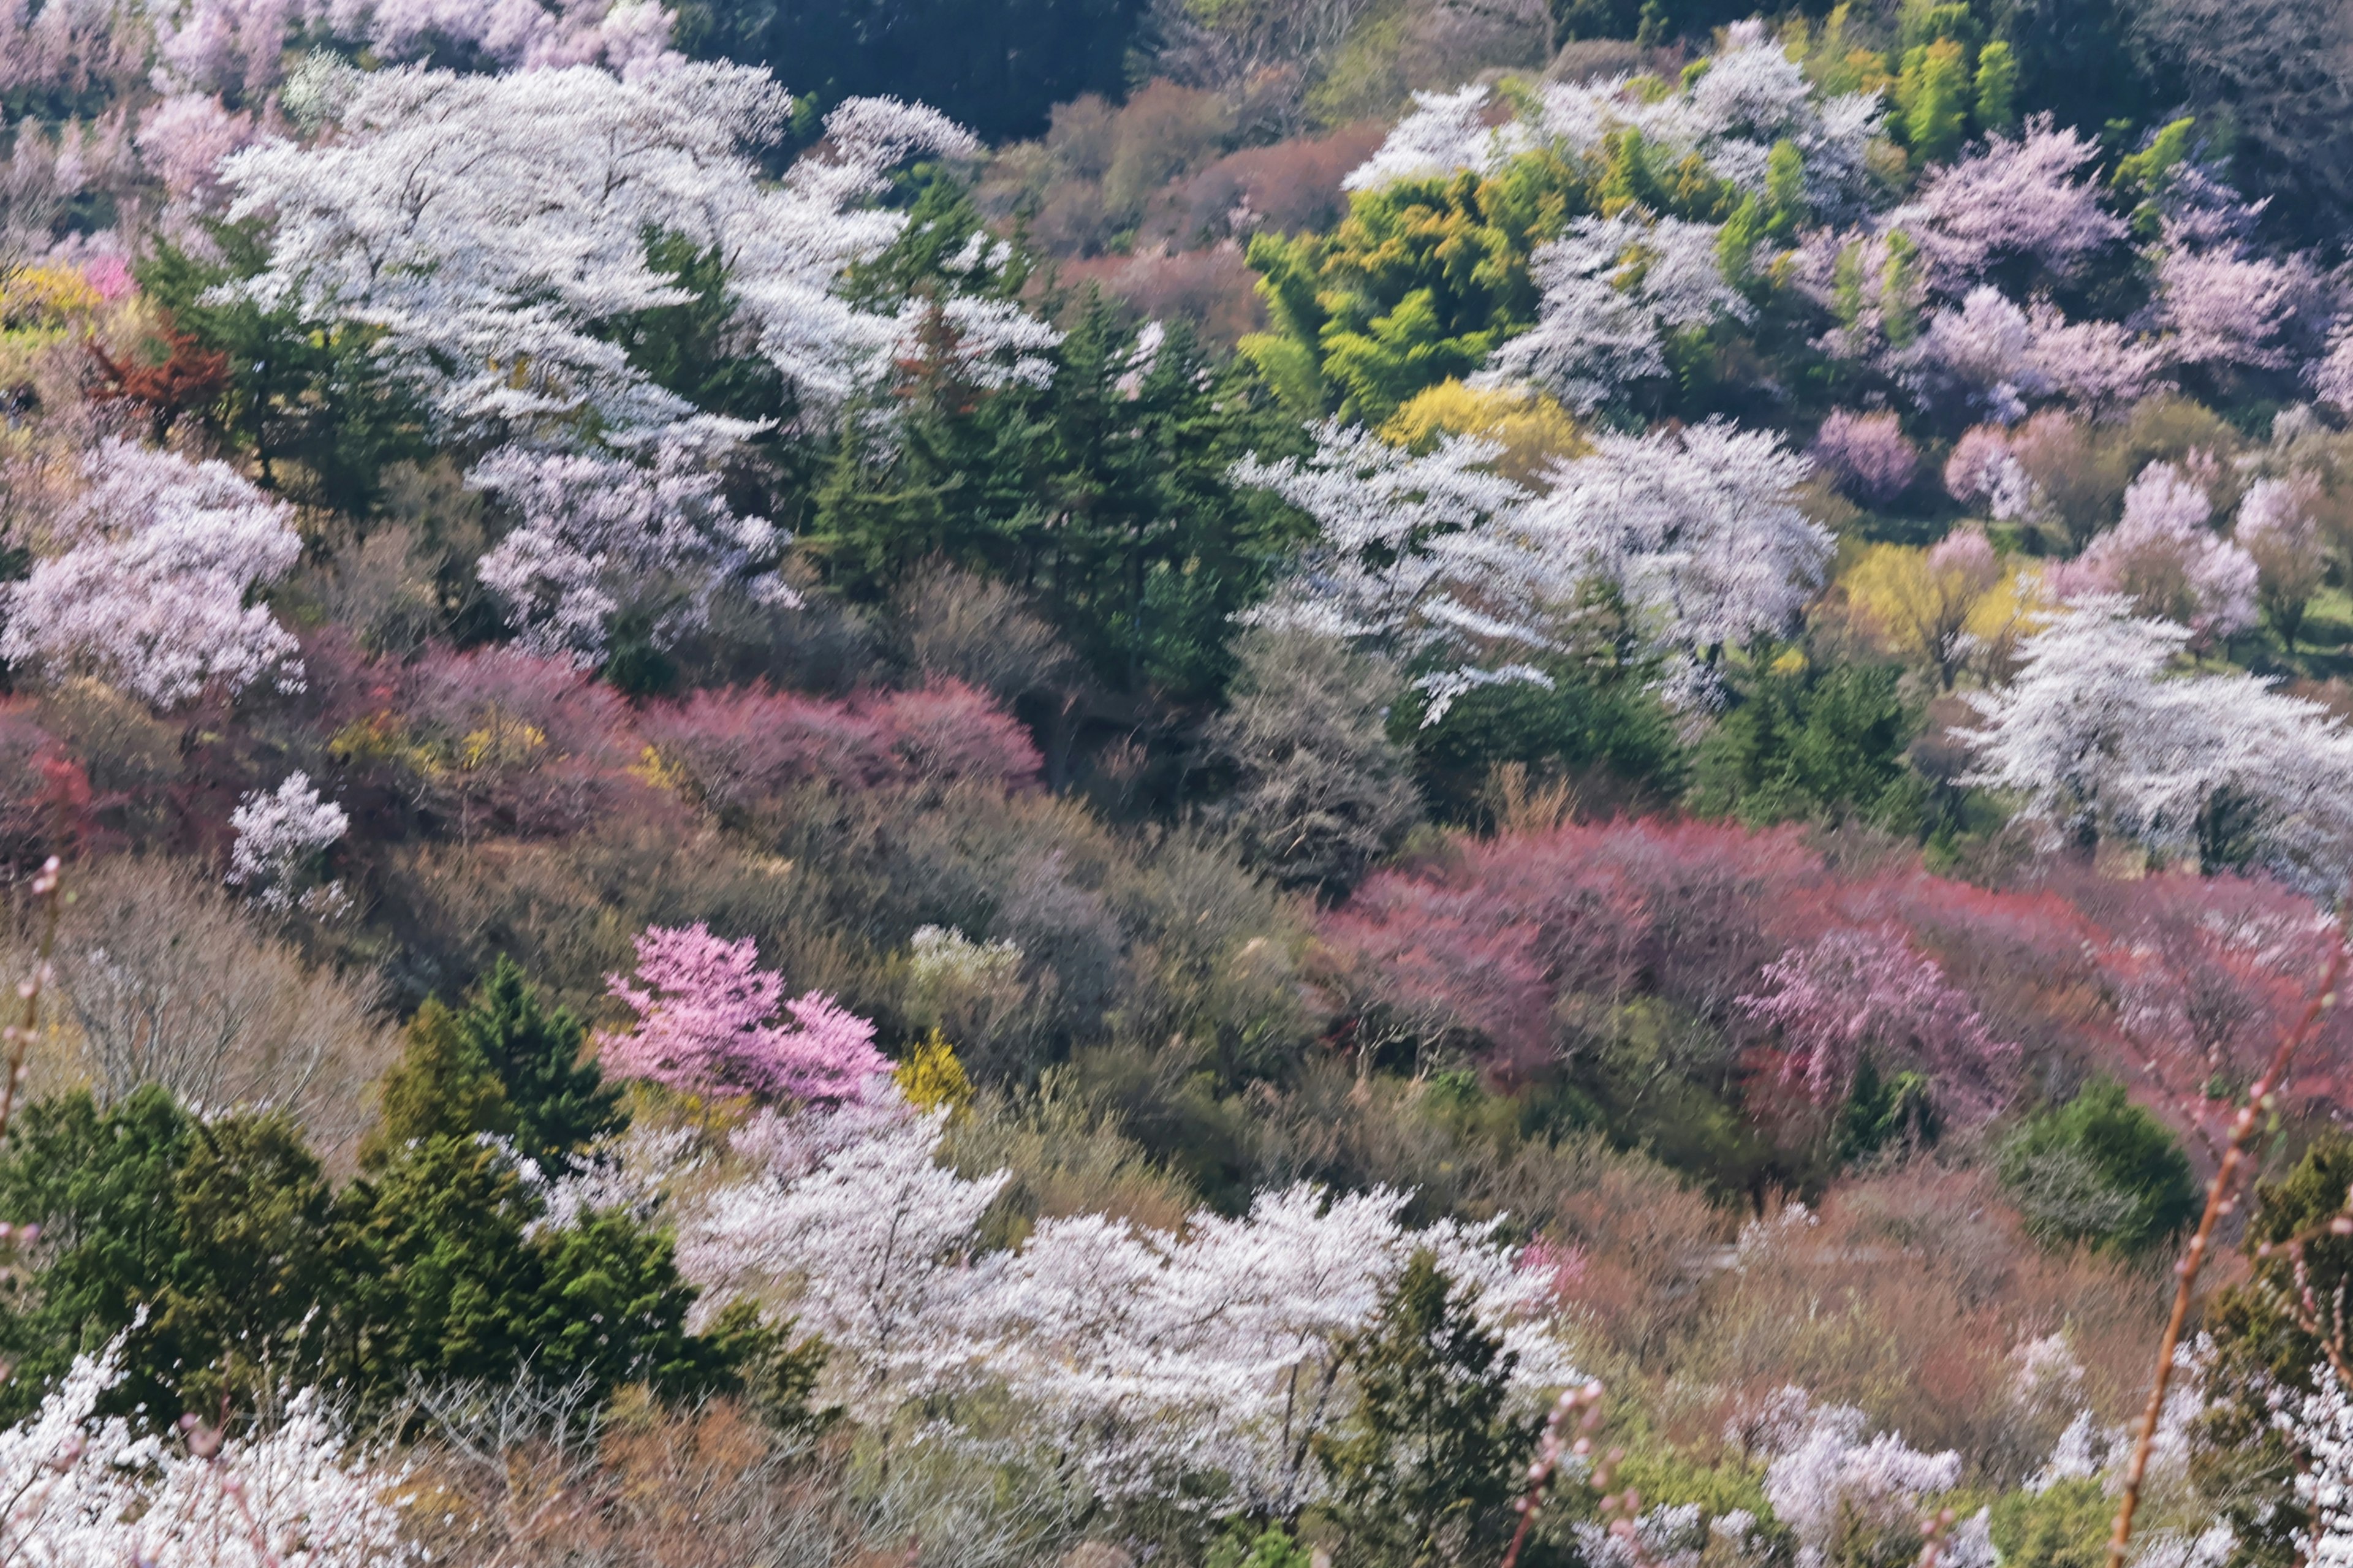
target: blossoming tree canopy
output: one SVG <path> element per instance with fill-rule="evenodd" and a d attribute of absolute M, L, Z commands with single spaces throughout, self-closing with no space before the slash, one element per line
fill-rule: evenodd
<path fill-rule="evenodd" d="M 650 927 L 637 939 L 637 984 L 618 973 L 608 977 L 612 994 L 639 1015 L 634 1028 L 600 1037 L 605 1069 L 615 1076 L 644 1078 L 685 1093 L 830 1102 L 860 1099 L 873 1076 L 889 1071 L 889 1062 L 873 1047 L 874 1026 L 815 990 L 787 1000 L 779 973 L 759 968 L 754 939 L 727 942 L 699 923 L 686 928 Z"/>
<path fill-rule="evenodd" d="M 7 624 L 0 638 L 0 657 L 58 668 L 96 672 L 159 708 L 178 707 L 211 689 L 233 695 L 264 679 L 299 689 L 303 676 L 295 640 L 251 595 L 291 569 L 302 551 L 289 505 L 262 492 L 223 462 L 200 462 L 118 439 L 90 450 L 82 464 L 83 490 L 62 509 L 51 531 L 52 543 L 23 581 L 5 587 Z"/>
<path fill-rule="evenodd" d="M 339 79 L 333 109 L 340 134 L 310 145 L 281 142 L 248 149 L 224 165 L 235 217 L 265 217 L 272 226 L 269 268 L 237 290 L 264 306 L 293 305 L 310 319 L 356 321 L 384 331 L 388 358 L 448 430 L 549 436 L 588 421 L 607 430 L 651 433 L 697 419 L 695 408 L 630 364 L 608 331 L 618 319 L 690 297 L 649 258 L 648 236 L 673 236 L 720 258 L 739 313 L 765 355 L 807 397 L 839 399 L 893 342 L 892 318 L 857 308 L 837 291 L 844 268 L 887 246 L 904 218 L 863 205 L 889 168 L 917 151 L 955 157 L 975 151 L 971 139 L 934 111 L 885 100 L 854 100 L 833 111 L 827 142 L 775 184 L 763 179 L 754 156 L 774 141 L 790 113 L 789 93 L 762 70 L 695 63 L 627 80 L 587 67 L 483 77 L 404 67 Z"/>

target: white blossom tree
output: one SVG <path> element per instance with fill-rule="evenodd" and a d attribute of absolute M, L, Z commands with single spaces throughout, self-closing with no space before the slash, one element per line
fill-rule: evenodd
<path fill-rule="evenodd" d="M 720 257 L 745 336 L 808 399 L 838 398 L 886 355 L 899 336 L 895 319 L 855 307 L 836 289 L 846 268 L 887 246 L 905 220 L 865 204 L 890 168 L 917 150 L 960 156 L 976 150 L 970 137 L 932 110 L 887 100 L 850 100 L 830 114 L 824 147 L 797 163 L 780 184 L 763 180 L 754 154 L 776 137 L 790 112 L 790 95 L 763 70 L 693 63 L 626 80 L 587 66 L 484 77 L 406 68 L 345 76 L 335 91 L 335 132 L 307 146 L 280 142 L 246 149 L 223 165 L 234 217 L 266 217 L 273 225 L 269 268 L 233 292 L 268 305 L 293 302 L 310 318 L 360 321 L 383 330 L 387 363 L 417 386 L 446 432 L 569 441 L 590 430 L 654 433 L 696 418 L 696 410 L 635 368 L 607 329 L 632 313 L 687 300 L 677 279 L 650 263 L 648 236 L 675 236 Z"/>
<path fill-rule="evenodd" d="M 2116 833 L 2168 854 L 2243 853 L 2295 881 L 2324 889 L 2340 889 L 2353 865 L 2353 734 L 2321 705 L 2279 692 L 2270 679 L 2247 674 L 2176 676 L 2169 668 L 2193 635 L 2183 626 L 2137 616 L 2126 597 L 2094 595 L 2073 602 L 2021 646 L 2020 669 L 2008 686 L 1972 697 L 1982 722 L 1968 735 L 1977 761 L 1967 783 L 2014 793 L 2026 819 L 2042 825 L 2050 842 Z"/>
<path fill-rule="evenodd" d="M 1237 465 L 1236 481 L 1272 489 L 1315 518 L 1323 531 L 1305 565 L 1267 612 L 1271 618 L 1379 640 L 1423 669 L 1418 680 L 1432 722 L 1462 693 L 1491 683 L 1550 681 L 1535 660 L 1561 646 L 1584 590 L 1599 584 L 1620 596 L 1654 647 L 1676 659 L 1675 679 L 1705 687 L 1704 670 L 1725 646 L 1782 630 L 1820 586 L 1833 544 L 1799 507 L 1794 494 L 1810 465 L 1771 435 L 1712 422 L 1646 437 L 1600 434 L 1590 456 L 1554 467 L 1548 491 L 1535 497 L 1485 470 L 1493 446 L 1460 437 L 1417 458 L 1359 432 L 1327 425 L 1312 459 Z"/>
<path fill-rule="evenodd" d="M 733 592 L 757 605 L 798 602 L 774 568 L 788 537 L 763 518 L 737 516 L 725 500 L 708 442 L 688 440 L 673 430 L 648 443 L 649 462 L 504 447 L 470 471 L 468 484 L 494 495 L 518 517 L 518 522 L 477 565 L 478 577 L 500 598 L 524 647 L 536 653 L 593 664 L 604 655 L 616 616 L 635 612 L 659 647 L 706 624 L 720 595 Z"/>
<path fill-rule="evenodd" d="M 349 816 L 341 806 L 322 798 L 306 772 L 290 773 L 275 792 L 253 791 L 245 795 L 229 819 L 237 834 L 226 882 L 243 889 L 266 909 L 290 910 L 298 895 L 313 901 L 300 885 L 306 865 L 343 837 L 349 828 Z M 316 889 L 331 904 L 339 894 Z"/>
<path fill-rule="evenodd" d="M 402 1568 L 425 1557 L 402 1531 L 401 1470 L 379 1468 L 368 1454 L 352 1454 L 347 1432 L 314 1391 L 300 1392 L 250 1434 L 230 1436 L 192 1426 L 185 1442 L 137 1432 L 121 1417 L 97 1417 L 96 1405 L 121 1374 L 119 1342 L 97 1356 L 81 1355 L 33 1415 L 0 1434 L 0 1484 L 10 1502 L 0 1521 L 0 1543 L 10 1559 L 51 1568 L 106 1563 L 154 1564 L 154 1568 Z"/>
<path fill-rule="evenodd" d="M 2259 574 L 2257 561 L 2241 543 L 2216 533 L 2208 524 L 2213 508 L 2205 488 L 2176 464 L 2157 461 L 2148 465 L 2126 489 L 2122 519 L 2116 527 L 2096 536 L 2074 562 L 2046 575 L 2045 584 L 2057 597 L 2071 598 L 2084 593 L 2117 593 L 2129 597 L 2142 612 L 2185 624 L 2201 638 L 2226 637 L 2254 624 Z"/>
<path fill-rule="evenodd" d="M 936 1163 L 943 1121 L 881 1100 L 870 1105 L 762 1118 L 735 1139 L 736 1152 L 765 1163 L 763 1174 L 714 1194 L 681 1234 L 681 1268 L 702 1284 L 775 1300 L 824 1337 L 840 1360 L 841 1392 L 856 1413 L 876 1421 L 921 1395 L 993 1388 L 1013 1398 L 1048 1427 L 1098 1496 L 1179 1496 L 1221 1476 L 1219 1507 L 1296 1507 L 1316 1486 L 1307 1444 L 1345 1410 L 1342 1342 L 1371 1321 L 1383 1294 L 1418 1250 L 1431 1249 L 1456 1281 L 1476 1289 L 1479 1313 L 1515 1356 L 1515 1384 L 1530 1396 L 1576 1377 L 1548 1322 L 1550 1275 L 1521 1268 L 1491 1225 L 1408 1227 L 1400 1217 L 1408 1194 L 1385 1190 L 1338 1197 L 1304 1184 L 1261 1195 L 1244 1218 L 1198 1213 L 1173 1233 L 1094 1215 L 1047 1219 L 1014 1251 L 982 1254 L 976 1230 L 1009 1173 L 968 1179 Z"/>
<path fill-rule="evenodd" d="M 1400 179 L 1492 171 L 1514 155 L 1546 144 L 1580 158 L 1595 154 L 1611 132 L 1633 131 L 1672 160 L 1695 153 L 1713 174 L 1745 192 L 1764 193 L 1773 146 L 1786 140 L 1799 151 L 1808 204 L 1827 213 L 1859 207 L 1867 188 L 1865 150 L 1884 121 L 1884 108 L 1878 92 L 1822 96 L 1758 22 L 1732 27 L 1724 48 L 1681 90 L 1657 96 L 1625 75 L 1589 83 L 1546 83 L 1523 115 L 1498 116 L 1493 89 L 1473 84 L 1451 93 L 1417 93 L 1414 110 L 1401 121 L 1373 156 L 1346 178 L 1348 190 L 1373 189 Z"/>
<path fill-rule="evenodd" d="M 1530 265 L 1542 294 L 1537 325 L 1501 344 L 1479 379 L 1482 385 L 1529 381 L 1580 412 L 1590 411 L 1641 381 L 1666 374 L 1663 342 L 1668 332 L 1727 318 L 1745 321 L 1755 314 L 1747 300 L 1725 281 L 1717 255 L 1719 226 L 1666 218 L 1649 221 L 1630 214 L 1577 219 L 1561 238 L 1538 247 Z"/>
<path fill-rule="evenodd" d="M 0 637 L 0 657 L 57 671 L 93 674 L 163 710 L 177 707 L 211 689 L 233 696 L 265 678 L 299 690 L 303 676 L 295 639 L 253 595 L 292 568 L 302 552 L 290 505 L 265 495 L 227 466 L 110 439 L 87 455 L 81 469 L 86 487 L 56 521 L 49 544 L 24 580 L 0 589 L 7 624 Z"/>
<path fill-rule="evenodd" d="M 2056 129 L 2046 116 L 2030 124 L 2017 141 L 1993 134 L 1980 152 L 1930 174 L 1912 205 L 1890 215 L 1886 222 L 1912 236 L 1939 288 L 1959 294 L 2005 262 L 2021 261 L 2059 277 L 2071 276 L 2127 235 L 2126 223 L 2105 205 L 2098 183 L 2086 172 L 2099 158 L 2098 145 L 2072 129 Z"/>
<path fill-rule="evenodd" d="M 1723 647 L 1783 631 L 1820 587 L 1834 545 L 1828 532 L 1804 514 L 1794 493 L 1811 466 L 1771 434 L 1713 421 L 1644 437 L 1601 434 L 1590 457 L 1556 468 L 1550 491 L 1530 508 L 1522 524 L 1529 555 L 1525 569 L 1608 584 L 1636 615 L 1657 647 L 1694 667 L 1710 665 Z"/>

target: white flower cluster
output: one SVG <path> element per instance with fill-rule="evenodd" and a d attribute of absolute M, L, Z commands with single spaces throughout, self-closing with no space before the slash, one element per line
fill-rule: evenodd
<path fill-rule="evenodd" d="M 1492 125 L 1492 89 L 1473 84 L 1451 94 L 1417 93 L 1414 109 L 1345 183 L 1349 190 L 1373 189 L 1401 179 L 1440 176 L 1462 170 L 1486 173 L 1535 146 L 1551 145 L 1577 157 L 1598 153 L 1611 132 L 1632 132 L 1672 163 L 1694 153 L 1713 174 L 1743 191 L 1763 192 L 1772 147 L 1783 139 L 1794 143 L 1804 162 L 1808 202 L 1822 211 L 1856 205 L 1865 187 L 1864 153 L 1885 117 L 1878 93 L 1855 93 L 1822 100 L 1799 68 L 1753 23 L 1734 28 L 1726 45 L 1686 90 L 1654 96 L 1628 76 L 1585 84 L 1546 84 L 1525 116 Z"/>
<path fill-rule="evenodd" d="M 304 868 L 320 853 L 342 838 L 349 828 L 349 816 L 341 806 L 322 798 L 306 772 L 290 773 L 275 792 L 255 791 L 245 794 L 229 819 L 237 834 L 226 882 L 243 888 L 265 908 L 282 910 L 292 908 Z M 333 894 L 316 900 L 311 893 L 325 893 L 323 889 L 302 894 L 307 903 L 334 903 Z"/>
<path fill-rule="evenodd" d="M 37 560 L 26 580 L 0 589 L 6 622 L 0 658 L 96 675 L 162 709 L 181 705 L 211 689 L 233 695 L 268 676 L 282 687 L 300 690 L 303 678 L 295 638 L 251 595 L 290 571 L 302 552 L 289 505 L 262 494 L 227 465 L 110 440 L 90 451 L 84 463 L 85 490 L 58 521 L 56 552 Z"/>
<path fill-rule="evenodd" d="M 1746 321 L 1755 313 L 1747 300 L 1725 282 L 1718 258 L 1719 226 L 1665 218 L 1646 221 L 1630 214 L 1577 219 L 1562 238 L 1537 247 L 1531 270 L 1543 293 L 1539 319 L 1535 328 L 1502 343 L 1478 378 L 1479 384 L 1534 384 L 1581 412 L 1589 412 L 1634 383 L 1667 374 L 1662 346 L 1666 331 L 1728 318 Z"/>
<path fill-rule="evenodd" d="M 1406 1194 L 1384 1190 L 1337 1197 L 1305 1184 L 1261 1194 L 1243 1219 L 1198 1213 L 1173 1233 L 1093 1215 L 1045 1219 L 1016 1251 L 982 1254 L 977 1227 L 1010 1177 L 1005 1171 L 970 1180 L 937 1163 L 943 1121 L 898 1107 L 763 1119 L 736 1147 L 774 1162 L 760 1179 L 719 1192 L 681 1234 L 680 1264 L 691 1279 L 723 1290 L 782 1291 L 802 1325 L 824 1336 L 852 1413 L 875 1420 L 915 1397 L 959 1389 L 996 1387 L 1026 1405 L 1064 1442 L 1099 1495 L 1176 1495 L 1181 1484 L 1222 1477 L 1238 1506 L 1295 1505 L 1315 1483 L 1304 1462 L 1307 1436 L 1342 1413 L 1340 1342 L 1370 1321 L 1383 1293 L 1419 1250 L 1430 1249 L 1455 1281 L 1478 1289 L 1477 1310 L 1516 1358 L 1515 1384 L 1530 1394 L 1576 1378 L 1549 1326 L 1547 1278 L 1518 1269 L 1493 1225 L 1405 1226 Z"/>
<path fill-rule="evenodd" d="M 223 166 L 235 216 L 275 219 L 269 268 L 231 291 L 269 306 L 292 302 L 311 319 L 363 322 L 384 331 L 388 362 L 417 386 L 447 432 L 559 439 L 586 428 L 647 435 L 681 424 L 721 425 L 633 366 L 609 329 L 631 314 L 687 300 L 676 278 L 651 264 L 646 236 L 674 236 L 719 257 L 745 339 L 811 400 L 843 396 L 898 341 L 896 318 L 863 310 L 836 292 L 846 268 L 889 245 L 905 217 L 865 205 L 891 167 L 916 151 L 967 156 L 977 144 L 935 111 L 887 100 L 850 100 L 828 116 L 824 154 L 802 158 L 780 184 L 765 180 L 751 151 L 768 142 L 791 112 L 788 93 L 763 70 L 690 63 L 627 81 L 588 66 L 480 77 L 405 68 L 343 78 L 336 133 L 307 146 L 275 142 L 238 153 Z"/>
<path fill-rule="evenodd" d="M 346 1457 L 346 1433 L 313 1391 L 300 1393 L 258 1434 L 224 1438 L 207 1458 L 177 1442 L 135 1433 L 121 1418 L 95 1418 L 96 1403 L 121 1377 L 120 1344 L 97 1357 L 81 1356 L 33 1416 L 0 1434 L 0 1484 L 10 1502 L 0 1522 L 0 1544 L 9 1558 L 44 1568 L 77 1568 L 98 1563 L 149 1563 L 154 1568 L 401 1568 L 423 1559 L 400 1530 L 402 1473 L 378 1470 L 364 1458 Z"/>
<path fill-rule="evenodd" d="M 524 647 L 534 653 L 594 664 L 605 652 L 613 616 L 626 608 L 646 608 L 656 643 L 665 645 L 707 624 L 712 607 L 723 592 L 736 591 L 754 604 L 797 604 L 797 598 L 773 569 L 787 536 L 765 519 L 739 517 L 729 507 L 705 443 L 687 440 L 673 430 L 652 441 L 649 463 L 505 447 L 470 470 L 468 484 L 495 495 L 521 517 L 520 523 L 478 563 L 478 577 L 501 600 Z"/>
<path fill-rule="evenodd" d="M 2016 793 L 2024 816 L 2043 825 L 2052 839 L 2085 831 L 2116 831 L 2174 853 L 2195 850 L 2211 806 L 2221 801 L 2246 814 L 2261 858 L 2292 879 L 2333 891 L 2353 872 L 2353 732 L 2320 704 L 2278 691 L 2275 680 L 2245 673 L 2174 675 L 2168 670 L 2192 637 L 2187 626 L 2138 616 L 2121 595 L 2094 595 L 2074 601 L 2022 645 L 2020 669 L 2007 687 L 1971 697 L 1982 722 L 1968 736 L 1978 760 L 1966 783 Z"/>
<path fill-rule="evenodd" d="M 1829 534 L 1799 510 L 1794 494 L 1810 466 L 1771 436 L 1716 421 L 1646 437 L 1600 434 L 1589 457 L 1554 466 L 1546 491 L 1535 495 L 1486 470 L 1493 445 L 1459 437 L 1418 458 L 1356 429 L 1325 425 L 1311 458 L 1238 464 L 1236 481 L 1271 489 L 1316 519 L 1322 531 L 1306 564 L 1269 616 L 1383 642 L 1409 658 L 1442 649 L 1444 661 L 1421 681 L 1434 722 L 1462 692 L 1503 681 L 1548 682 L 1533 660 L 1562 645 L 1582 591 L 1598 583 L 1617 591 L 1651 644 L 1674 659 L 1673 677 L 1704 670 L 1722 647 L 1782 628 L 1819 587 L 1833 548 Z"/>

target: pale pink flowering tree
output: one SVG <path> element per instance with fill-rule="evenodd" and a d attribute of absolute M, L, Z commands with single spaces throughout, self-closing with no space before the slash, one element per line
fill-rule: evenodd
<path fill-rule="evenodd" d="M 2298 475 L 2286 479 L 2264 479 L 2250 486 L 2242 500 L 2232 536 L 2257 568 L 2256 598 L 2263 615 L 2292 649 L 2309 602 L 2324 582 L 2327 563 L 2327 552 L 2313 513 L 2319 488 L 2309 475 Z"/>
<path fill-rule="evenodd" d="M 1914 205 L 1892 216 L 1890 222 L 1914 237 L 1939 288 L 1958 292 L 2008 261 L 2022 261 L 2058 277 L 2073 275 L 2102 251 L 2126 238 L 2127 226 L 2104 205 L 2098 183 L 2085 172 L 2098 158 L 2098 146 L 2072 129 L 2058 130 L 2046 115 L 2031 122 L 2018 141 L 1993 134 L 1981 153 L 1929 174 Z"/>
<path fill-rule="evenodd" d="M 257 590 L 291 570 L 302 550 L 289 505 L 265 495 L 223 463 L 202 462 L 120 441 L 108 441 L 85 458 L 86 489 L 58 520 L 55 533 L 61 549 L 37 561 L 26 579 L 0 591 L 8 618 L 0 657 L 56 670 L 90 672 L 163 709 L 176 707 L 212 689 L 233 695 L 269 675 L 291 690 L 302 685 L 297 643 L 264 605 L 249 602 Z"/>
<path fill-rule="evenodd" d="M 216 97 L 204 92 L 184 92 L 165 98 L 145 111 L 135 142 L 142 159 L 174 200 L 206 205 L 219 193 L 215 173 L 222 161 L 252 141 L 254 131 L 250 114 L 229 112 Z"/>
<path fill-rule="evenodd" d="M 1964 403 L 2001 424 L 2013 423 L 2026 415 L 2030 402 L 2048 396 L 2054 388 L 2037 356 L 2034 329 L 2026 312 L 1997 288 L 1982 284 L 1971 289 L 1957 308 L 1941 309 L 1930 316 L 1919 339 L 1906 349 L 1888 356 L 1888 363 L 1924 405 Z"/>
<path fill-rule="evenodd" d="M 2168 248 L 2158 264 L 2159 300 L 2168 355 L 2179 364 L 2271 369 L 2285 368 L 2291 357 L 2284 341 L 2316 282 L 2310 265 L 2298 257 L 2284 261 L 2249 255 L 2234 245 L 2200 251 L 2178 242 Z"/>
<path fill-rule="evenodd" d="M 2310 365 L 2306 375 L 2319 400 L 2344 414 L 2353 412 L 2353 318 L 2339 323 L 2329 339 L 2326 353 Z"/>
<path fill-rule="evenodd" d="M 2094 413 L 2112 414 L 2128 406 L 2160 386 L 2168 351 L 2162 341 L 2137 335 L 2122 323 L 2094 320 L 2071 323 L 2048 299 L 2037 299 L 2029 303 L 2027 313 L 2031 337 L 2031 355 L 2037 369 L 2057 395 Z"/>
<path fill-rule="evenodd" d="M 2075 562 L 2049 579 L 2053 593 L 2063 598 L 2109 592 L 2126 595 L 2145 613 L 2177 621 L 2204 637 L 2229 637 L 2253 624 L 2259 576 L 2258 564 L 2245 548 L 2216 533 L 2209 525 L 2212 507 L 2205 488 L 2174 464 L 2151 463 L 2126 490 L 2122 521 L 2094 539 Z"/>
<path fill-rule="evenodd" d="M 1892 412 L 1864 414 L 1840 408 L 1825 417 L 1809 451 L 1813 462 L 1849 498 L 1867 504 L 1884 505 L 1910 487 L 1917 470 L 1918 452 L 1903 434 L 1898 417 Z"/>
<path fill-rule="evenodd" d="M 1948 983 L 1934 961 L 1915 952 L 1898 930 L 1839 928 L 1807 946 L 1792 950 L 1763 969 L 1760 990 L 1736 999 L 1747 1017 L 1776 1028 L 1785 1049 L 1780 1076 L 1820 1107 L 1842 1102 L 1865 1056 L 1891 1068 L 1915 1068 L 1927 1074 L 1939 1109 L 1963 1121 L 1979 1121 L 2001 1109 L 2016 1067 L 2017 1048 L 1992 1037 L 1968 996 Z"/>
<path fill-rule="evenodd" d="M 780 974 L 758 967 L 755 941 L 725 942 L 700 922 L 686 928 L 649 927 L 636 941 L 638 984 L 617 973 L 607 976 L 611 994 L 639 1015 L 632 1029 L 600 1036 L 601 1062 L 609 1076 L 642 1078 L 687 1093 L 754 1096 L 762 1099 L 834 1102 L 862 1099 L 871 1078 L 889 1071 L 890 1064 L 873 1046 L 874 1026 L 816 990 L 787 1001 Z"/>
<path fill-rule="evenodd" d="M 1947 493 L 1965 504 L 1985 501 L 1993 518 L 2005 521 L 2023 516 L 2032 508 L 2032 481 L 2012 451 L 2009 438 L 1999 426 L 1978 425 L 1967 431 L 1956 444 L 1942 473 Z"/>
<path fill-rule="evenodd" d="M 558 0 L 543 5 L 536 0 L 329 0 L 318 7 L 338 32 L 366 38 L 383 57 L 410 59 L 429 51 L 436 43 L 471 45 L 510 68 L 543 69 L 598 63 L 623 76 L 639 75 L 681 59 L 668 48 L 676 18 L 656 0 Z"/>
<path fill-rule="evenodd" d="M 167 0 L 154 7 L 159 83 L 206 94 L 239 88 L 248 101 L 257 103 L 278 80 L 279 66 L 290 26 L 306 7 L 298 0 Z"/>

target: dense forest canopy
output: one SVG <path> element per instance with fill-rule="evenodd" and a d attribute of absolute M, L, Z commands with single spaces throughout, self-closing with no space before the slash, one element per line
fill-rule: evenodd
<path fill-rule="evenodd" d="M 1715 0 L 0 0 L 0 963 L 15 988 L 0 1043 L 0 1544 L 33 1564 L 322 1568 L 670 1563 L 1348 1568 L 2320 1568 L 2353 1558 L 2353 1027 L 2338 1008 L 2353 832 L 2353 19 L 2321 0 L 1858 0 L 1766 13 Z"/>

